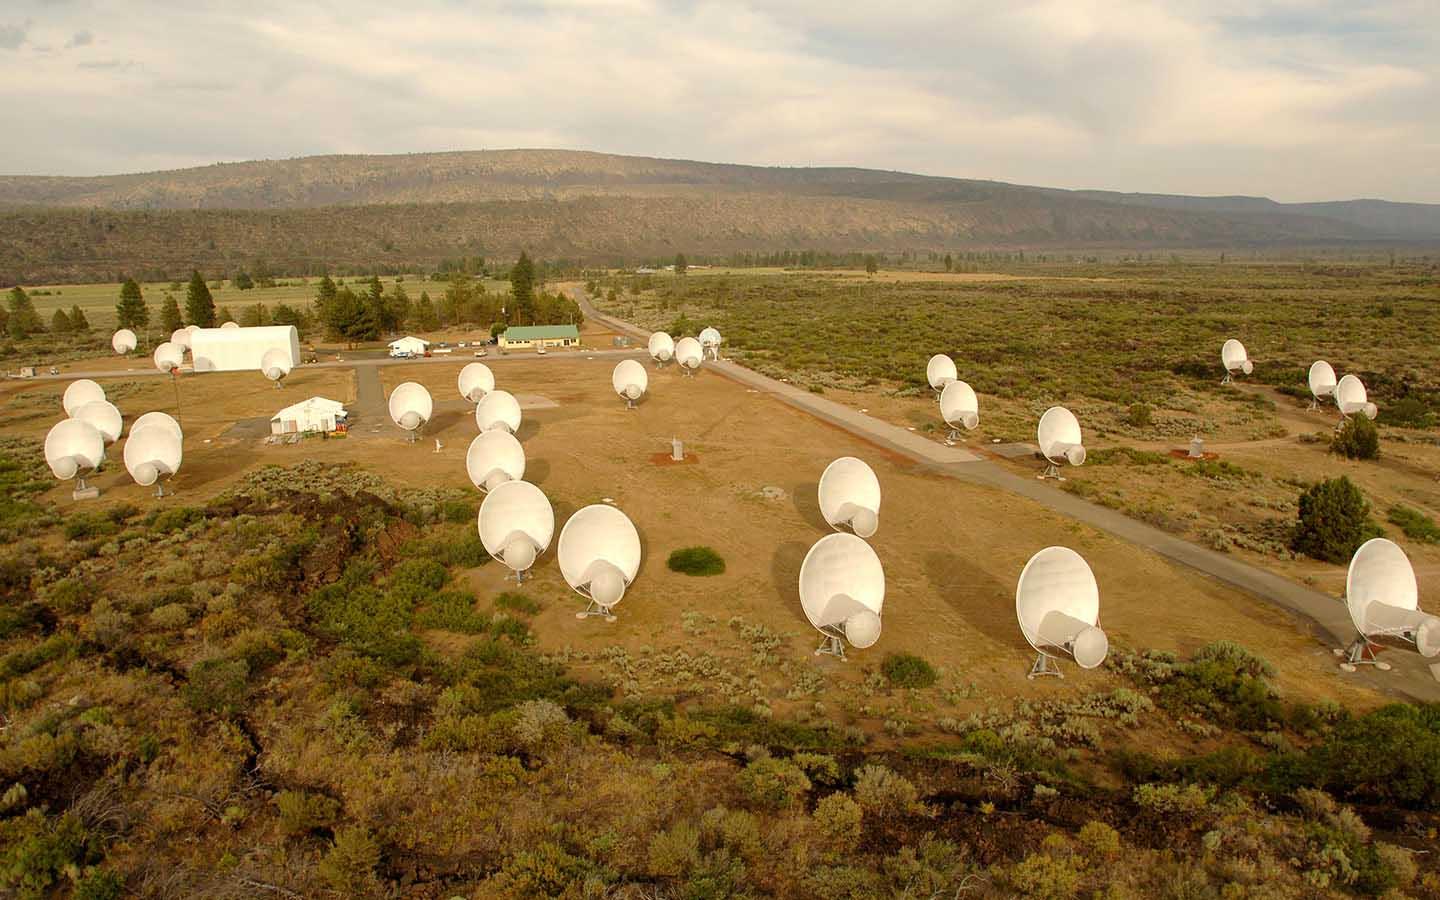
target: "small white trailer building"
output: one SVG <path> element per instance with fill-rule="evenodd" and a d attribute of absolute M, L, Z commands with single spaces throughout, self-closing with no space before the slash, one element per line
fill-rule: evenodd
<path fill-rule="evenodd" d="M 391 357 L 404 355 L 415 356 L 423 356 L 431 344 L 420 338 L 412 336 L 405 336 L 389 343 L 389 349 Z"/>
<path fill-rule="evenodd" d="M 271 418 L 271 433 L 277 435 L 313 432 L 332 432 L 337 430 L 337 426 L 345 424 L 347 419 L 347 412 L 340 402 L 317 396 L 284 408 Z"/>
<path fill-rule="evenodd" d="M 193 330 L 191 337 L 191 353 L 195 372 L 260 370 L 262 359 L 267 351 L 279 348 L 289 355 L 291 368 L 298 366 L 301 361 L 297 329 L 293 325 L 227 328 L 204 328 Z"/>

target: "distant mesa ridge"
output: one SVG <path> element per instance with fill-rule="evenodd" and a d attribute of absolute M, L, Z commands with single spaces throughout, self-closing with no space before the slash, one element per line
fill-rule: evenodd
<path fill-rule="evenodd" d="M 1182 247 L 1440 241 L 1440 205 L 1360 200 L 1285 204 L 1258 197 L 1208 197 L 1065 190 L 857 168 L 797 168 L 732 165 L 561 150 L 496 150 L 373 156 L 321 156 L 222 164 L 170 171 L 94 177 L 0 176 L 0 276 L 53 278 L 146 265 L 163 267 L 262 257 L 277 267 L 292 259 L 418 263 L 469 253 L 512 255 L 522 246 L 542 255 L 601 260 L 676 252 L 721 254 L 745 250 L 936 250 L 976 245 Z"/>

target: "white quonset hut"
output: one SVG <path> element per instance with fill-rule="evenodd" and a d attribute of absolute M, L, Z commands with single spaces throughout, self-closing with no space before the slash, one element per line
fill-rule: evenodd
<path fill-rule="evenodd" d="M 229 328 L 204 328 L 195 330 L 191 336 L 191 355 L 195 372 L 261 370 L 263 357 L 269 350 L 278 349 L 288 354 L 292 368 L 300 364 L 299 331 L 293 325 Z"/>
<path fill-rule="evenodd" d="M 340 402 L 316 396 L 283 409 L 271 418 L 271 432 L 275 435 L 311 432 L 332 432 L 347 421 L 347 412 Z"/>
<path fill-rule="evenodd" d="M 426 352 L 430 345 L 428 341 L 414 336 L 406 336 L 390 342 L 388 346 L 391 356 L 406 354 L 421 356 Z"/>

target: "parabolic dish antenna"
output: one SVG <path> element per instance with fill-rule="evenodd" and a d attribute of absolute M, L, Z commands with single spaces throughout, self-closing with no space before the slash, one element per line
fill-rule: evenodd
<path fill-rule="evenodd" d="M 869 538 L 877 531 L 882 489 L 873 470 L 862 460 L 852 457 L 841 457 L 831 462 L 823 472 L 818 485 L 818 499 L 823 518 L 838 531 L 845 525 L 861 538 Z"/>
<path fill-rule="evenodd" d="M 518 400 L 509 392 L 502 390 L 492 390 L 477 404 L 475 415 L 477 426 L 482 434 L 494 430 L 501 430 L 513 435 L 518 432 L 522 419 L 522 412 Z"/>
<path fill-rule="evenodd" d="M 88 403 L 96 401 L 104 401 L 106 397 L 104 390 L 98 383 L 89 379 L 79 379 L 69 384 L 66 388 L 62 397 L 62 405 L 67 415 L 73 417 L 78 409 Z"/>
<path fill-rule="evenodd" d="M 526 459 L 523 447 L 513 435 L 501 429 L 493 429 L 474 438 L 469 446 L 466 456 L 466 471 L 472 483 L 483 492 L 489 492 L 508 482 L 522 480 L 526 466 Z"/>
<path fill-rule="evenodd" d="M 960 429 L 970 430 L 978 426 L 978 399 L 974 391 L 967 382 L 956 380 L 945 385 L 941 392 L 939 401 L 942 417 L 950 429 L 948 440 L 952 442 L 961 438 Z"/>
<path fill-rule="evenodd" d="M 77 490 L 84 490 L 84 475 L 98 468 L 104 459 L 104 439 L 100 432 L 88 423 L 75 419 L 66 419 L 53 426 L 48 432 L 44 442 L 45 459 L 55 477 L 61 480 L 68 480 L 79 477 L 80 486 Z"/>
<path fill-rule="evenodd" d="M 177 440 L 183 439 L 183 434 L 179 424 L 173 417 L 166 413 L 157 411 L 152 411 L 142 415 L 131 424 L 131 434 L 142 427 L 156 425 L 162 426 L 169 430 L 175 435 Z"/>
<path fill-rule="evenodd" d="M 674 358 L 681 366 L 685 374 L 692 375 L 700 366 L 703 360 L 704 352 L 699 341 L 691 337 L 684 337 L 675 346 Z"/>
<path fill-rule="evenodd" d="M 1366 418 L 1374 420 L 1378 412 L 1376 405 L 1368 401 L 1367 391 L 1362 381 L 1353 374 L 1348 374 L 1340 379 L 1334 388 L 1333 395 L 1342 417 L 1347 417 L 1354 414 L 1363 414 Z"/>
<path fill-rule="evenodd" d="M 219 327 L 223 329 L 237 329 L 241 327 L 238 322 L 232 320 L 221 324 Z"/>
<path fill-rule="evenodd" d="M 672 359 L 675 353 L 675 342 L 667 332 L 656 331 L 650 335 L 647 346 L 649 354 L 658 365 L 662 365 Z"/>
<path fill-rule="evenodd" d="M 291 371 L 291 359 L 287 348 L 274 347 L 264 352 L 262 356 L 260 366 L 262 373 L 279 387 L 281 382 Z"/>
<path fill-rule="evenodd" d="M 478 403 L 487 394 L 495 389 L 495 378 L 492 371 L 484 363 L 472 362 L 463 367 L 458 376 L 458 389 L 463 399 L 473 403 Z"/>
<path fill-rule="evenodd" d="M 1226 373 L 1222 383 L 1231 383 L 1233 373 L 1242 372 L 1247 375 L 1253 373 L 1253 362 L 1249 359 L 1245 346 L 1239 341 L 1233 338 L 1226 340 L 1222 346 L 1221 356 L 1223 365 Z"/>
<path fill-rule="evenodd" d="M 516 480 L 501 484 L 489 492 L 481 504 L 478 516 L 478 530 L 483 546 L 492 557 L 516 573 L 517 582 L 523 581 L 523 574 L 550 545 L 555 525 L 553 509 L 546 495 L 537 487 L 527 482 Z"/>
<path fill-rule="evenodd" d="M 703 350 L 707 352 L 711 359 L 719 360 L 719 351 L 722 341 L 721 333 L 713 327 L 705 327 L 699 334 L 698 338 Z"/>
<path fill-rule="evenodd" d="M 1389 637 L 1412 643 L 1423 657 L 1430 658 L 1440 654 L 1440 618 L 1426 614 L 1418 608 L 1418 587 L 1413 569 L 1404 551 L 1387 538 L 1374 538 L 1363 544 L 1354 554 L 1349 567 L 1346 584 L 1346 606 L 1359 636 L 1344 653 L 1343 669 L 1353 671 L 1359 664 L 1369 664 L 1386 671 L 1391 666 L 1375 659 L 1372 638 Z"/>
<path fill-rule="evenodd" d="M 1055 478 L 1063 480 L 1059 473 L 1059 466 L 1066 462 L 1075 466 L 1082 465 L 1087 457 L 1083 443 L 1080 425 L 1077 418 L 1066 408 L 1057 406 L 1049 409 L 1042 415 L 1037 428 L 1037 442 L 1043 455 L 1047 461 L 1047 468 L 1040 478 Z"/>
<path fill-rule="evenodd" d="M 104 399 L 88 402 L 75 410 L 72 418 L 85 422 L 100 432 L 107 444 L 117 442 L 123 431 L 123 418 L 118 408 Z"/>
<path fill-rule="evenodd" d="M 150 423 L 133 427 L 124 448 L 123 455 L 124 464 L 135 482 L 142 486 L 157 485 L 156 496 L 164 496 L 164 491 L 158 480 L 162 477 L 172 477 L 177 473 L 183 458 L 183 437 L 167 423 L 153 419 Z"/>
<path fill-rule="evenodd" d="M 644 366 L 634 359 L 626 359 L 617 364 L 612 373 L 612 385 L 617 394 L 627 402 L 627 408 L 634 409 L 636 403 L 644 394 L 648 386 L 648 374 Z"/>
<path fill-rule="evenodd" d="M 179 346 L 185 350 L 191 349 L 191 341 L 192 333 L 186 326 L 173 331 L 169 342 Z"/>
<path fill-rule="evenodd" d="M 406 382 L 399 385 L 392 391 L 388 400 L 388 411 L 392 421 L 410 434 L 410 440 L 414 442 L 418 430 L 430 419 L 433 413 L 433 400 L 427 389 L 416 382 Z"/>
<path fill-rule="evenodd" d="M 137 338 L 134 332 L 130 329 L 122 328 L 114 333 L 112 337 L 112 348 L 118 355 L 124 355 L 129 353 L 134 350 L 137 345 Z"/>
<path fill-rule="evenodd" d="M 183 363 L 184 347 L 169 340 L 158 345 L 151 356 L 158 370 L 169 372 L 179 367 Z"/>
<path fill-rule="evenodd" d="M 1066 547 L 1052 546 L 1033 555 L 1022 571 L 1016 590 L 1016 613 L 1023 635 L 1038 654 L 1028 677 L 1062 674 L 1054 662 L 1057 653 L 1069 654 L 1081 668 L 1090 669 L 1101 665 L 1108 651 L 1108 638 L 1097 625 L 1099 612 L 1098 586 L 1090 567 L 1078 553 Z"/>
<path fill-rule="evenodd" d="M 799 591 L 803 611 L 811 624 L 826 637 L 815 654 L 827 653 L 844 659 L 845 641 L 860 650 L 871 646 L 879 639 L 885 590 L 885 579 L 882 565 L 874 550 L 863 540 L 851 534 L 838 533 L 824 536 L 811 547 L 802 563 L 799 576 Z"/>
<path fill-rule="evenodd" d="M 958 380 L 958 372 L 955 364 L 949 356 L 944 354 L 936 354 L 929 359 L 926 369 L 927 379 L 931 387 L 937 392 L 942 391 L 946 384 Z"/>
<path fill-rule="evenodd" d="M 1312 400 L 1309 408 L 1313 410 L 1318 409 L 1320 398 L 1332 396 L 1337 384 L 1337 376 L 1335 370 L 1327 361 L 1319 360 L 1312 364 L 1308 372 L 1307 380 L 1309 389 L 1312 395 Z"/>
<path fill-rule="evenodd" d="M 622 599 L 628 586 L 635 579 L 641 559 L 641 547 L 638 532 L 625 514 L 612 506 L 597 504 L 582 508 L 569 518 L 560 534 L 557 551 L 559 566 L 567 584 L 591 602 L 586 610 L 576 614 L 579 619 L 598 614 L 612 623 L 615 619 L 613 609 Z"/>

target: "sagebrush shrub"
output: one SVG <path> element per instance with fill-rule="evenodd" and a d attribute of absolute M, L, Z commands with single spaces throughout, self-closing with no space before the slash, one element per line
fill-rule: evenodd
<path fill-rule="evenodd" d="M 1333 437 L 1330 446 L 1330 451 L 1349 458 L 1365 460 L 1378 458 L 1379 454 L 1379 439 L 1378 430 L 1373 422 L 1363 415 L 1355 414 L 1348 417 Z"/>
<path fill-rule="evenodd" d="M 919 806 L 917 789 L 909 780 L 886 767 L 877 765 L 866 765 L 856 771 L 855 797 L 864 810 L 880 816 L 899 816 L 915 811 Z"/>
<path fill-rule="evenodd" d="M 938 673 L 928 661 L 914 654 L 901 652 L 888 654 L 882 664 L 881 671 L 888 680 L 897 687 L 912 688 L 924 688 L 932 686 L 938 678 Z"/>
<path fill-rule="evenodd" d="M 751 762 L 737 776 L 738 785 L 748 798 L 756 805 L 772 809 L 782 809 L 794 805 L 811 789 L 812 783 L 801 769 L 789 761 L 766 756 Z"/>
<path fill-rule="evenodd" d="M 843 852 L 852 848 L 858 843 L 862 832 L 863 810 L 859 803 L 845 793 L 837 792 L 822 798 L 816 805 L 812 818 L 812 822 L 827 848 L 837 852 Z"/>

